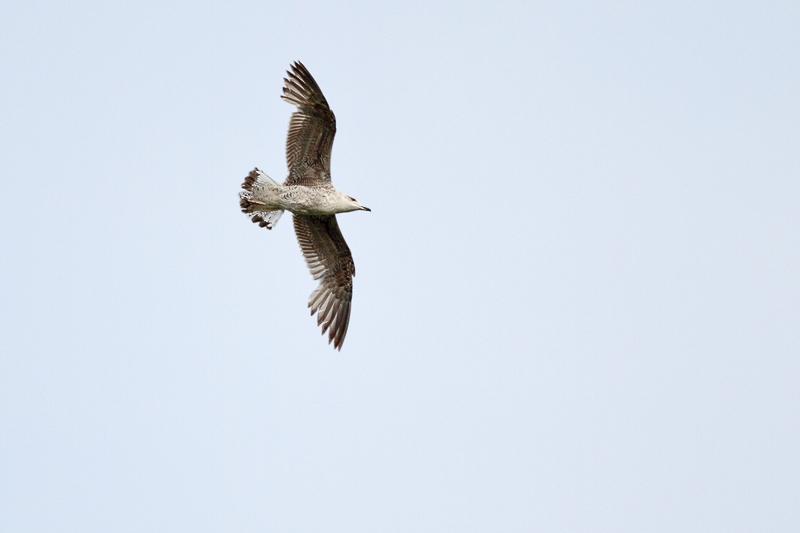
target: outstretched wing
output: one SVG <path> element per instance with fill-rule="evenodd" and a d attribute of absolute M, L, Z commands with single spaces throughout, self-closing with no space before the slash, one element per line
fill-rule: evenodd
<path fill-rule="evenodd" d="M 288 132 L 286 152 L 289 175 L 285 184 L 310 185 L 330 182 L 330 161 L 332 145 L 336 130 L 335 117 L 318 85 L 304 65 L 296 61 L 287 72 L 287 76 L 284 80 L 282 99 L 296 106 L 298 110 L 292 114 Z"/>
<path fill-rule="evenodd" d="M 318 288 L 314 290 L 309 299 L 308 305 L 312 315 L 317 314 L 317 322 L 322 328 L 323 335 L 329 330 L 329 343 L 333 342 L 335 349 L 341 349 L 349 324 L 352 294 L 352 280 L 355 274 L 355 268 L 351 253 L 341 233 L 335 216 L 310 216 L 294 215 L 294 227 L 302 252 L 313 277 L 321 281 Z"/>

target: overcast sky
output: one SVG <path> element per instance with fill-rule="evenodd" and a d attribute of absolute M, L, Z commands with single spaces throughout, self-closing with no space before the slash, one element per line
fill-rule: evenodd
<path fill-rule="evenodd" d="M 0 530 L 10 533 L 273 532 L 565 532 L 800 532 L 800 97 L 800 5 L 796 2 L 396 2 L 257 2 L 218 3 L 13 2 L 0 8 L 0 243 L 0 316 Z M 297 58 L 309 67 L 338 117 L 332 164 L 335 185 L 374 210 L 338 217 L 357 266 L 350 331 L 341 354 L 329 347 L 305 308 L 313 287 L 287 216 L 269 233 L 238 212 L 238 185 L 254 165 L 281 181 L 285 178 L 284 142 L 291 107 L 278 99 L 285 69 Z"/>

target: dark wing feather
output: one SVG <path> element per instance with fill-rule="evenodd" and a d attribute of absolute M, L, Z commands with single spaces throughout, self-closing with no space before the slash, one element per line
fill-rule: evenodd
<path fill-rule="evenodd" d="M 330 182 L 330 160 L 333 141 L 336 130 L 335 117 L 318 85 L 304 65 L 298 61 L 291 65 L 284 82 L 282 99 L 296 106 L 298 110 L 291 117 L 287 139 L 286 153 L 289 172 L 286 184 L 309 185 Z"/>
<path fill-rule="evenodd" d="M 310 295 L 308 304 L 312 315 L 317 314 L 318 325 L 322 326 L 322 334 L 329 330 L 329 343 L 333 342 L 335 349 L 341 349 L 349 324 L 352 294 L 352 280 L 355 274 L 355 268 L 351 253 L 341 233 L 335 216 L 308 216 L 294 215 L 294 226 L 299 243 L 305 259 L 314 279 L 320 280 L 319 287 Z"/>

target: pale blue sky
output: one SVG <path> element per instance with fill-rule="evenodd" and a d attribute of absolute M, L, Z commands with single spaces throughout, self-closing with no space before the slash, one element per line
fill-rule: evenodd
<path fill-rule="evenodd" d="M 0 183 L 2 258 L 0 361 L 0 532 L 33 532 L 461 532 L 800 532 L 800 150 L 800 5 L 795 2 L 620 2 L 353 3 L 191 2 L 87 3 L 18 2 L 0 7 Z M 336 185 L 374 210 L 339 217 L 357 264 L 353 316 L 343 352 L 328 347 L 305 309 L 314 284 L 304 265 L 288 217 L 267 233 L 238 212 L 237 191 L 242 178 L 255 164 L 277 179 L 285 178 L 284 139 L 291 108 L 279 99 L 283 71 L 295 58 L 305 61 L 339 117 L 332 168 Z"/>

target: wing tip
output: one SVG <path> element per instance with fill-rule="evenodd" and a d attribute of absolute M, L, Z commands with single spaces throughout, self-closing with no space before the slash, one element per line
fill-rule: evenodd
<path fill-rule="evenodd" d="M 319 86 L 309 71 L 301 61 L 297 60 L 292 62 L 283 79 L 284 83 L 282 99 L 297 106 L 313 104 L 322 104 L 327 106 L 327 102 Z"/>

